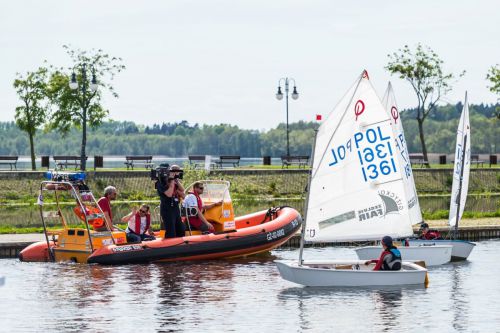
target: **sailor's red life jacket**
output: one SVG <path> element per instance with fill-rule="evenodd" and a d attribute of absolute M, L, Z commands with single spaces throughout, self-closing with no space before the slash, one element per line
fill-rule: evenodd
<path fill-rule="evenodd" d="M 202 223 L 201 219 L 197 216 L 189 216 L 188 219 L 191 226 L 197 229 L 200 229 L 202 224 Z M 197 207 L 199 212 L 202 212 L 203 207 L 203 203 L 202 200 L 197 193 L 193 192 L 189 192 L 189 194 L 193 194 L 196 197 L 197 201 Z"/>
<path fill-rule="evenodd" d="M 130 228 L 130 222 L 129 225 L 129 229 L 136 234 L 140 235 L 141 233 L 141 217 L 139 212 L 138 211 L 135 215 L 135 218 L 134 229 Z M 147 213 L 145 217 L 146 217 L 146 226 L 144 232 L 144 233 L 149 229 L 151 222 L 151 218 L 150 213 Z"/>
<path fill-rule="evenodd" d="M 442 237 L 439 231 L 435 230 L 428 230 L 426 233 L 421 235 L 420 238 L 422 239 L 429 240 L 442 239 Z"/>

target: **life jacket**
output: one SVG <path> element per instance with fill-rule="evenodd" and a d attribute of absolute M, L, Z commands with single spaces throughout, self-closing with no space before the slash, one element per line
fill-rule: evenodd
<path fill-rule="evenodd" d="M 102 216 L 101 211 L 96 207 L 89 206 L 85 206 L 85 213 L 83 213 L 80 207 L 81 206 L 76 206 L 73 210 L 76 215 L 83 221 L 85 221 L 86 220 L 85 216 L 87 216 L 87 220 L 89 224 L 92 225 L 94 229 L 101 228 L 105 225 L 104 218 L 100 217 L 95 217 L 98 215 Z"/>
<path fill-rule="evenodd" d="M 422 238 L 428 240 L 442 239 L 440 232 L 436 230 L 428 230 L 428 232 L 422 235 Z"/>
<path fill-rule="evenodd" d="M 131 228 L 131 224 L 129 221 L 128 229 L 134 233 L 134 234 L 141 235 L 141 217 L 139 212 L 138 211 L 135 215 L 135 221 L 133 222 L 134 228 L 134 229 Z M 147 213 L 145 217 L 146 217 L 146 223 L 145 232 L 149 229 L 151 222 L 151 218 L 150 213 Z"/>
<path fill-rule="evenodd" d="M 200 228 L 202 224 L 202 223 L 201 219 L 197 216 L 188 216 L 187 218 L 191 226 L 195 227 L 196 228 Z M 203 208 L 203 204 L 202 200 L 197 194 L 193 192 L 189 192 L 189 194 L 193 194 L 196 197 L 197 201 L 197 207 L 199 212 L 201 212 Z"/>
<path fill-rule="evenodd" d="M 385 250 L 389 253 L 384 256 L 383 261 L 382 270 L 395 271 L 400 270 L 402 266 L 402 260 L 400 251 L 395 247 L 393 246 Z"/>

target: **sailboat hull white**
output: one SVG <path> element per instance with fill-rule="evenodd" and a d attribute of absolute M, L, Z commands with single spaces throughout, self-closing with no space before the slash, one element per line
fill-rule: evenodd
<path fill-rule="evenodd" d="M 410 239 L 408 243 L 412 246 L 427 245 L 452 245 L 451 261 L 456 261 L 467 260 L 468 257 L 476 244 L 471 242 L 460 240 L 430 240 Z"/>
<path fill-rule="evenodd" d="M 279 260 L 275 262 L 282 278 L 291 282 L 306 286 L 317 287 L 348 287 L 371 286 L 390 286 L 413 285 L 423 285 L 425 282 L 427 271 L 426 269 L 413 263 L 403 262 L 403 269 L 399 271 L 373 271 L 373 264 L 369 265 L 364 265 L 364 261 L 358 260 L 331 260 L 305 261 L 302 266 L 298 266 L 298 261 L 291 261 Z"/>
<path fill-rule="evenodd" d="M 403 260 L 416 261 L 422 260 L 425 261 L 426 266 L 433 266 L 445 264 L 450 262 L 452 253 L 452 245 L 441 245 L 423 246 L 415 245 L 417 246 L 398 247 L 401 253 Z M 365 246 L 367 247 L 356 248 L 355 250 L 359 259 L 363 260 L 378 259 L 382 251 L 382 246 Z"/>

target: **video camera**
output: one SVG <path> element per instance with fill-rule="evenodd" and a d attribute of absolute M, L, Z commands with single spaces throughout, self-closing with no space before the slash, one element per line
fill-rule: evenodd
<path fill-rule="evenodd" d="M 168 180 L 177 179 L 183 179 L 183 173 L 184 171 L 182 169 L 172 170 L 169 164 L 165 163 L 166 164 L 161 164 L 155 169 L 151 169 L 150 174 L 150 176 L 151 180 L 155 181 L 159 181 L 164 185 L 168 184 Z"/>

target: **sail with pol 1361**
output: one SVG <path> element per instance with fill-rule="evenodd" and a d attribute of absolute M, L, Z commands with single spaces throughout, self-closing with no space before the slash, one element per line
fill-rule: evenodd
<path fill-rule="evenodd" d="M 423 221 L 412 170 L 406 141 L 404 131 L 397 104 L 392 84 L 389 82 L 385 93 L 382 99 L 382 103 L 392 120 L 391 121 L 392 126 L 395 137 L 395 143 L 400 161 L 400 164 L 403 169 L 403 181 L 405 188 L 406 195 L 408 199 L 408 206 L 410 219 L 412 225 L 419 223 Z"/>
<path fill-rule="evenodd" d="M 398 149 L 395 144 L 397 142 L 392 123 L 392 119 L 382 104 L 373 87 L 365 70 L 348 92 L 319 128 L 316 139 L 306 216 L 307 229 L 304 240 L 313 242 L 379 240 L 386 235 L 398 238 L 413 235 L 408 205 L 410 197 L 405 184 L 405 173 Z"/>

